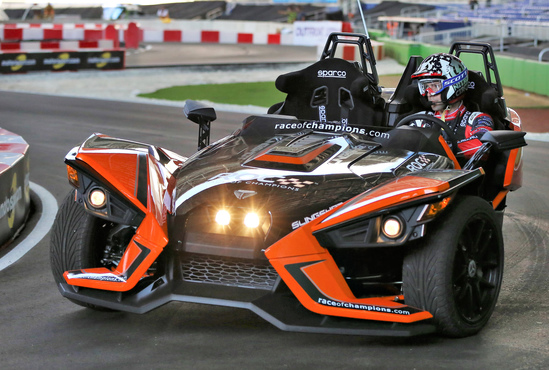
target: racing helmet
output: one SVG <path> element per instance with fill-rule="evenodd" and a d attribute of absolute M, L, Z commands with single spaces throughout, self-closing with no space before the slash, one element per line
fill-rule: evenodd
<path fill-rule="evenodd" d="M 463 99 L 468 87 L 468 73 L 467 69 L 460 59 L 453 55 L 444 53 L 438 53 L 430 56 L 422 61 L 415 73 L 412 74 L 412 79 L 417 79 L 419 91 L 422 96 L 441 94 L 441 100 L 448 105 Z"/>

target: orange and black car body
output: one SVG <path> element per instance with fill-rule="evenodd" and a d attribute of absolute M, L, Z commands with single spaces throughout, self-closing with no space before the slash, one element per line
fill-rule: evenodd
<path fill-rule="evenodd" d="M 499 183 L 490 182 L 487 190 L 486 171 L 481 165 L 463 168 L 437 130 L 409 127 L 357 126 L 277 115 L 252 116 L 244 121 L 240 130 L 186 158 L 155 146 L 94 134 L 65 157 L 70 182 L 75 189 L 68 201 L 85 210 L 87 216 L 101 221 L 101 227 L 87 246 L 98 256 L 91 265 L 63 271 L 58 286 L 63 296 L 85 305 L 142 314 L 171 301 L 202 303 L 250 309 L 280 329 L 323 333 L 411 336 L 437 331 L 432 312 L 409 304 L 403 290 L 403 262 L 410 250 L 420 247 L 425 238 L 441 225 L 437 221 L 462 197 L 477 197 L 488 203 L 498 215 L 500 229 L 506 194 L 521 187 L 521 163 L 520 122 L 516 113 L 503 139 L 495 135 L 485 139 L 492 146 L 517 141 L 492 156 L 498 158 Z"/>

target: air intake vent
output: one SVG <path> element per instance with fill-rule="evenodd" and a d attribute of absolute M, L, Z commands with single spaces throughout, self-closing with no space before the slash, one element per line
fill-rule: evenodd
<path fill-rule="evenodd" d="M 278 276 L 274 268 L 266 261 L 245 260 L 204 255 L 183 253 L 181 263 L 181 272 L 184 281 L 193 282 L 206 283 L 218 285 L 267 290 L 272 290 Z"/>

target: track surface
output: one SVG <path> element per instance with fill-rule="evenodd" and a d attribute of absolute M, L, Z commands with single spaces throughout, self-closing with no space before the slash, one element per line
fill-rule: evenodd
<path fill-rule="evenodd" d="M 373 368 L 537 369 L 549 368 L 549 294 L 549 249 L 547 237 L 549 222 L 548 167 L 546 163 L 549 143 L 531 142 L 525 150 L 524 187 L 511 195 L 505 221 L 506 265 L 503 290 L 494 314 L 487 327 L 478 336 L 457 340 L 429 336 L 411 339 L 378 338 L 292 333 L 280 331 L 246 310 L 190 304 L 171 303 L 145 315 L 94 312 L 73 304 L 59 295 L 49 268 L 49 236 L 41 242 L 17 263 L 0 272 L 0 369 L 59 369 L 73 366 L 84 369 L 101 367 L 162 369 L 185 368 L 201 369 L 232 368 Z M 180 108 L 14 93 L 0 93 L 0 126 L 24 136 L 31 146 L 31 180 L 49 190 L 60 203 L 69 190 L 63 158 L 67 152 L 94 132 L 152 143 L 186 155 L 192 154 L 196 145 L 197 126 L 184 119 Z M 214 139 L 221 137 L 238 127 L 244 114 L 218 112 L 219 119 L 213 125 Z"/>

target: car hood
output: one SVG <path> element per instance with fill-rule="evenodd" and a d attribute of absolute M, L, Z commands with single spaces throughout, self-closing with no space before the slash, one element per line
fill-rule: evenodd
<path fill-rule="evenodd" d="M 323 132 L 308 130 L 295 133 L 272 133 L 268 135 L 242 130 L 201 151 L 191 157 L 177 174 L 176 198 L 176 213 L 181 215 L 205 204 L 220 207 L 232 206 L 261 208 L 282 224 L 293 228 L 367 190 L 410 172 L 434 168 L 449 168 L 450 164 L 447 158 L 434 154 L 420 153 L 394 148 L 388 148 L 374 141 L 364 140 L 361 136 L 345 133 Z"/>

